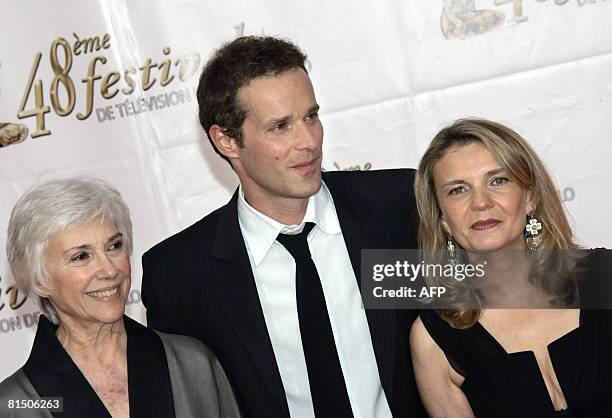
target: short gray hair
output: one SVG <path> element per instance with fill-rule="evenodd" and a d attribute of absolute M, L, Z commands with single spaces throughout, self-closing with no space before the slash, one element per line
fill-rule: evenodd
<path fill-rule="evenodd" d="M 102 180 L 91 178 L 69 178 L 46 182 L 27 191 L 18 201 L 13 208 L 9 222 L 6 247 L 8 261 L 17 286 L 23 293 L 37 302 L 41 309 L 54 323 L 58 323 L 58 317 L 44 290 L 52 285 L 44 267 L 44 255 L 48 245 L 54 235 L 69 228 L 83 225 L 98 219 L 107 224 L 113 224 L 124 237 L 128 254 L 132 254 L 132 226 L 128 207 L 117 190 Z"/>

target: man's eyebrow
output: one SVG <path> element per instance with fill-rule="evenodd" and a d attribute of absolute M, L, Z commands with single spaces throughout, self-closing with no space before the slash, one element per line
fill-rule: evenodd
<path fill-rule="evenodd" d="M 290 122 L 292 117 L 291 115 L 284 115 L 286 116 L 281 116 L 272 118 L 265 122 L 264 125 L 266 127 L 271 127 L 278 124 Z M 306 115 L 310 115 L 319 111 L 320 107 L 318 104 L 314 104 L 314 105 L 310 107 L 306 113 Z"/>
<path fill-rule="evenodd" d="M 265 123 L 264 124 L 265 127 L 270 127 L 283 123 L 287 123 L 291 120 L 291 116 L 289 115 L 285 115 L 287 116 L 276 117 L 269 120 Z"/>
<path fill-rule="evenodd" d="M 320 106 L 318 104 L 314 104 L 307 112 L 307 114 L 310 114 L 318 112 L 320 110 Z"/>

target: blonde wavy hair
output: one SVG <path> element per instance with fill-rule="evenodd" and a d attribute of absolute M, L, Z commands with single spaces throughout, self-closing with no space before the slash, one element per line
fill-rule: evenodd
<path fill-rule="evenodd" d="M 427 263 L 445 264 L 448 256 L 446 246 L 448 237 L 442 226 L 442 214 L 437 200 L 433 176 L 433 171 L 436 164 L 450 149 L 476 142 L 483 144 L 518 185 L 527 191 L 535 207 L 534 215 L 542 221 L 544 228 L 538 249 L 528 252 L 532 260 L 530 276 L 530 282 L 539 287 L 552 296 L 551 303 L 556 306 L 567 306 L 574 302 L 576 281 L 576 264 L 581 256 L 570 227 L 558 192 L 544 164 L 525 140 L 516 132 L 502 124 L 479 118 L 467 118 L 458 120 L 437 133 L 420 161 L 414 184 L 418 211 L 420 218 L 418 233 L 419 246 Z M 432 284 L 439 284 L 442 279 L 447 290 L 444 301 L 445 308 L 439 311 L 442 318 L 455 328 L 469 328 L 477 322 L 484 305 L 481 295 L 474 290 L 469 280 L 461 281 L 433 278 Z"/>

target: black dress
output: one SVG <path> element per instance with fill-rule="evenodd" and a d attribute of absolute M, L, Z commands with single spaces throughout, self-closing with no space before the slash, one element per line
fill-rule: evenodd
<path fill-rule="evenodd" d="M 612 418 L 612 309 L 584 309 L 580 311 L 579 327 L 562 336 L 548 346 L 549 355 L 562 391 L 568 406 L 566 410 L 555 411 L 533 351 L 508 353 L 490 333 L 478 322 L 469 329 L 461 330 L 453 328 L 433 310 L 423 310 L 419 316 L 432 338 L 443 351 L 452 367 L 466 379 L 460 388 L 467 398 L 476 417 L 505 417 L 535 418 L 560 417 Z M 586 274 L 591 280 L 597 276 L 599 284 L 606 284 L 599 291 L 606 288 L 603 294 L 609 299 L 610 251 L 595 250 L 590 252 Z M 601 300 L 586 302 L 582 297 L 581 306 L 603 306 Z M 582 294 L 594 293 L 592 287 Z"/>
<path fill-rule="evenodd" d="M 460 389 L 465 393 L 476 417 L 512 417 L 529 418 L 564 417 L 607 418 L 612 417 L 612 310 L 580 310 L 580 326 L 551 343 L 548 348 L 554 369 L 568 406 L 567 410 L 555 411 L 533 352 L 527 351 L 508 354 L 492 335 L 479 323 L 466 330 L 454 329 L 441 319 L 434 310 L 421 311 L 421 318 L 428 332 L 444 352 L 454 369 L 466 378 Z"/>

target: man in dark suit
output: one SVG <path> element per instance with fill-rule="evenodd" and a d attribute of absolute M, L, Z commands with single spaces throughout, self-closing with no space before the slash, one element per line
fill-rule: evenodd
<path fill-rule="evenodd" d="M 415 248 L 415 205 L 412 188 L 413 170 L 394 170 L 367 172 L 321 172 L 323 131 L 313 88 L 305 67 L 306 56 L 292 43 L 272 37 L 242 37 L 220 48 L 204 68 L 198 89 L 200 121 L 217 153 L 229 162 L 240 179 L 240 186 L 228 203 L 185 230 L 160 243 L 143 256 L 143 296 L 149 326 L 162 331 L 193 336 L 207 344 L 221 360 L 245 415 L 256 417 L 418 417 L 424 415 L 414 381 L 408 344 L 409 330 L 417 312 L 362 309 L 359 286 L 361 250 L 371 248 Z"/>

